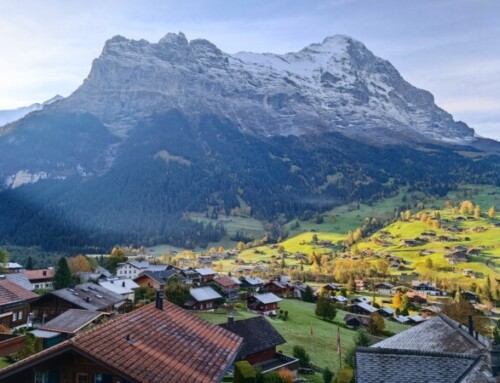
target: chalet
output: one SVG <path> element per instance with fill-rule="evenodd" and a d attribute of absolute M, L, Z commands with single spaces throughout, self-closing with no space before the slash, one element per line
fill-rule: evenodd
<path fill-rule="evenodd" d="M 65 288 L 52 291 L 40 297 L 31 305 L 34 315 L 35 320 L 43 324 L 47 321 L 52 319 L 70 309 L 83 309 L 91 311 L 99 311 L 111 313 L 116 311 L 124 306 L 126 299 L 122 296 L 93 283 L 83 283 L 71 288 Z"/>
<path fill-rule="evenodd" d="M 286 283 L 282 283 L 282 282 L 278 280 L 274 280 L 265 284 L 263 287 L 265 291 L 272 293 L 278 296 L 285 296 L 290 295 L 292 291 L 292 287 Z"/>
<path fill-rule="evenodd" d="M 388 282 L 383 282 L 381 283 L 376 283 L 374 287 L 376 291 L 380 294 L 390 295 L 391 293 L 391 289 L 395 286 Z"/>
<path fill-rule="evenodd" d="M 171 278 L 177 278 L 180 282 L 184 282 L 185 278 L 178 270 L 174 268 L 164 270 L 160 271 L 153 271 L 147 270 L 143 272 L 138 276 L 134 280 L 139 286 L 151 288 L 156 290 L 165 288 L 164 287 Z"/>
<path fill-rule="evenodd" d="M 5 383 L 34 382 L 86 382 L 115 383 L 119 382 L 150 383 L 172 382 L 213 383 L 220 382 L 227 371 L 232 365 L 243 343 L 243 339 L 219 326 L 210 323 L 190 313 L 175 305 L 157 298 L 157 303 L 149 304 L 85 333 L 79 334 L 72 338 L 12 365 L 0 370 L 0 382 Z"/>
<path fill-rule="evenodd" d="M 310 286 L 299 281 L 296 282 L 292 284 L 293 291 L 293 295 L 294 297 L 299 299 L 303 299 L 305 291 L 306 291 L 307 287 L 311 288 L 315 297 L 316 297 L 317 293 L 316 293 L 315 289 Z"/>
<path fill-rule="evenodd" d="M 348 299 L 345 297 L 341 295 L 334 295 L 333 297 L 332 295 L 332 300 L 336 303 L 343 305 L 346 305 L 348 303 Z"/>
<path fill-rule="evenodd" d="M 365 303 L 370 304 L 370 300 L 366 297 L 362 296 L 358 297 L 356 297 L 351 300 L 352 305 L 353 304 L 360 303 Z"/>
<path fill-rule="evenodd" d="M 69 339 L 80 333 L 87 331 L 93 327 L 104 322 L 109 316 L 107 313 L 75 309 L 70 309 L 62 314 L 41 326 L 36 330 L 32 331 L 33 335 L 38 338 L 42 339 L 44 349 L 51 347 L 67 339 Z"/>
<path fill-rule="evenodd" d="M 213 282 L 215 283 L 220 287 L 223 292 L 223 295 L 232 301 L 238 300 L 239 296 L 239 287 L 241 283 L 237 278 L 232 278 L 224 276 L 224 277 L 213 278 Z"/>
<path fill-rule="evenodd" d="M 395 312 L 396 311 L 389 307 L 381 307 L 383 308 L 379 308 L 377 312 L 383 317 L 386 318 L 390 318 L 394 316 Z"/>
<path fill-rule="evenodd" d="M 183 305 L 187 308 L 193 310 L 214 310 L 217 306 L 217 301 L 224 298 L 212 288 L 208 286 L 205 287 L 193 288 L 190 289 L 191 298 Z"/>
<path fill-rule="evenodd" d="M 368 303 L 362 302 L 360 303 L 356 303 L 348 307 L 348 311 L 352 313 L 365 315 L 369 315 L 375 312 L 377 312 L 378 309 Z"/>
<path fill-rule="evenodd" d="M 425 281 L 413 280 L 411 283 L 412 288 L 417 291 L 427 292 L 432 291 L 436 291 L 437 289 L 435 284 L 430 282 Z"/>
<path fill-rule="evenodd" d="M 442 311 L 440 307 L 438 306 L 429 306 L 422 308 L 420 311 L 420 313 L 423 318 L 427 318 L 439 315 L 441 312 Z"/>
<path fill-rule="evenodd" d="M 475 278 L 475 274 L 474 270 L 467 268 L 462 270 L 462 274 L 465 276 Z"/>
<path fill-rule="evenodd" d="M 461 251 L 457 251 L 452 253 L 445 255 L 445 257 L 448 261 L 450 264 L 454 265 L 467 262 L 468 260 L 468 256 L 466 252 Z"/>
<path fill-rule="evenodd" d="M 46 269 L 34 270 L 25 270 L 24 273 L 28 279 L 35 289 L 52 289 L 54 285 L 52 285 L 55 274 L 55 269 L 51 268 Z"/>
<path fill-rule="evenodd" d="M 370 322 L 370 316 L 364 315 L 350 314 L 346 314 L 344 318 L 345 325 L 351 328 L 355 328 L 356 329 L 360 327 L 368 327 Z"/>
<path fill-rule="evenodd" d="M 215 271 L 210 268 L 198 268 L 194 270 L 201 276 L 201 283 L 206 283 L 211 281 L 218 275 Z"/>
<path fill-rule="evenodd" d="M 134 303 L 134 294 L 135 290 L 140 286 L 129 278 L 111 278 L 104 281 L 97 282 L 99 285 L 112 292 L 118 294 L 122 296 L 127 300 Z"/>
<path fill-rule="evenodd" d="M 201 283 L 202 279 L 201 275 L 195 270 L 190 268 L 183 268 L 179 270 L 180 274 L 184 279 L 183 278 L 183 283 L 187 284 L 188 285 L 196 285 Z"/>
<path fill-rule="evenodd" d="M 0 270 L 4 270 L 8 273 L 17 273 L 22 271 L 23 269 L 23 265 L 22 267 L 19 263 L 13 262 L 9 262 L 5 263 L 0 263 Z"/>
<path fill-rule="evenodd" d="M 154 271 L 159 271 L 167 269 L 172 266 L 165 265 L 161 265 L 151 264 L 147 261 L 128 260 L 127 262 L 122 263 L 117 267 L 116 274 L 119 277 L 124 277 L 133 279 L 137 277 L 140 273 L 147 270 Z"/>
<path fill-rule="evenodd" d="M 268 320 L 261 316 L 257 317 L 236 321 L 230 316 L 228 322 L 219 326 L 243 338 L 243 345 L 238 353 L 237 360 L 245 360 L 264 374 L 271 371 L 279 371 L 282 367 L 293 371 L 298 369 L 298 359 L 290 357 L 276 351 L 276 347 L 287 342 L 276 329 L 270 324 Z"/>
<path fill-rule="evenodd" d="M 414 327 L 381 341 L 369 347 L 356 347 L 355 364 L 356 383 L 385 382 L 389 383 L 404 382 L 470 382 L 479 383 L 494 382 L 490 360 L 490 344 L 488 340 L 480 335 L 475 335 L 472 327 L 470 330 L 442 314 L 428 320 L 418 326 Z M 383 366 L 383 368 L 374 368 L 374 366 Z"/>
<path fill-rule="evenodd" d="M 254 291 L 259 291 L 259 289 L 263 287 L 264 283 L 264 282 L 261 278 L 255 277 L 245 276 L 240 278 L 241 284 L 241 288 Z"/>
<path fill-rule="evenodd" d="M 272 314 L 276 314 L 276 311 L 279 310 L 279 303 L 281 299 L 272 293 L 267 293 L 263 294 L 256 294 L 248 298 L 247 301 L 248 308 L 253 311 L 266 315 Z"/>
<path fill-rule="evenodd" d="M 341 291 L 343 287 L 339 284 L 335 283 L 330 283 L 326 285 L 325 285 L 322 287 L 322 291 L 325 291 L 330 293 L 335 292 Z"/>
<path fill-rule="evenodd" d="M 3 276 L 0 280 L 0 324 L 10 329 L 24 326 L 28 323 L 30 311 L 30 306 L 38 297 L 38 295 L 8 280 Z"/>
<path fill-rule="evenodd" d="M 415 305 L 422 305 L 427 303 L 427 295 L 425 292 L 421 292 L 409 291 L 405 294 L 409 297 L 410 304 L 411 303 Z"/>

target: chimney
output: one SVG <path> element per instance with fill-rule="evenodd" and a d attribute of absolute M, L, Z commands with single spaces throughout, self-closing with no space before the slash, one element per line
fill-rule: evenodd
<path fill-rule="evenodd" d="M 163 311 L 163 301 L 162 292 L 161 290 L 157 290 L 156 293 L 156 302 L 155 307 L 158 309 Z"/>
<path fill-rule="evenodd" d="M 234 316 L 233 314 L 229 314 L 227 315 L 228 321 L 228 323 L 233 323 L 234 321 Z"/>
<path fill-rule="evenodd" d="M 85 300 L 88 304 L 90 301 L 90 297 L 85 297 Z"/>
<path fill-rule="evenodd" d="M 125 281 L 122 282 L 122 287 L 125 287 Z"/>
<path fill-rule="evenodd" d="M 474 336 L 474 328 L 472 315 L 468 315 L 468 331 L 470 336 Z"/>
<path fill-rule="evenodd" d="M 47 275 L 47 271 L 45 270 L 43 270 L 43 276 L 46 276 Z"/>

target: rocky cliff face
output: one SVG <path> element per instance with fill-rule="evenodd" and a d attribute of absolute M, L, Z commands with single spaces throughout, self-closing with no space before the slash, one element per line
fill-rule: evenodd
<path fill-rule="evenodd" d="M 463 123 L 454 121 L 451 115 L 436 106 L 431 93 L 418 89 L 407 83 L 390 63 L 373 55 L 362 43 L 345 36 L 330 36 L 319 44 L 311 44 L 300 51 L 283 55 L 246 53 L 228 55 L 206 40 L 193 40 L 189 42 L 183 33 L 167 35 L 157 43 L 130 40 L 117 36 L 107 42 L 100 57 L 93 62 L 92 70 L 82 86 L 69 98 L 56 106 L 67 111 L 91 113 L 99 117 L 114 134 L 124 137 L 144 118 L 160 112 L 176 108 L 193 117 L 206 113 L 214 113 L 235 122 L 242 132 L 266 136 L 282 136 L 324 132 L 339 132 L 348 136 L 383 143 L 392 142 L 436 140 L 441 142 L 468 143 L 474 139 L 474 132 Z"/>

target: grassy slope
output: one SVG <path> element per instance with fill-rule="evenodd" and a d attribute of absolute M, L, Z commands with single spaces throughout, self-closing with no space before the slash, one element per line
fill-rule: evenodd
<path fill-rule="evenodd" d="M 337 331 L 337 325 L 340 325 L 341 348 L 343 352 L 354 345 L 353 340 L 356 332 L 345 328 L 343 321 L 346 312 L 339 310 L 335 319 L 332 323 L 326 322 L 320 319 L 314 315 L 315 304 L 303 302 L 298 300 L 287 299 L 280 302 L 280 309 L 289 311 L 289 317 L 288 321 L 268 318 L 270 322 L 282 335 L 288 342 L 284 345 L 277 348 L 288 355 L 292 355 L 292 348 L 296 345 L 302 345 L 311 356 L 312 362 L 321 367 L 328 367 L 336 371 L 338 367 L 338 358 L 336 341 Z M 224 323 L 227 319 L 224 314 L 206 313 L 198 313 L 201 317 L 214 323 Z M 393 332 L 401 332 L 409 327 L 401 325 L 395 323 L 386 321 L 386 329 Z M 255 315 L 247 312 L 240 312 L 240 316 L 235 319 L 243 319 Z M 311 327 L 313 328 L 314 334 L 314 353 L 312 349 L 312 340 L 310 334 Z"/>

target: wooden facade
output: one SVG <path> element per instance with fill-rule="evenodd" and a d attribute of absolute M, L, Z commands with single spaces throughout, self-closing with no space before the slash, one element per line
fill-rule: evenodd
<path fill-rule="evenodd" d="M 4 305 L 0 309 L 0 324 L 6 327 L 11 329 L 20 326 L 26 325 L 28 321 L 30 312 L 30 304 L 27 302 L 18 302 L 10 304 Z"/>
<path fill-rule="evenodd" d="M 165 284 L 161 284 L 155 279 L 146 274 L 142 274 L 135 278 L 134 281 L 135 282 L 142 287 L 146 287 L 151 288 L 156 290 L 161 289 L 163 289 L 164 285 Z"/>

